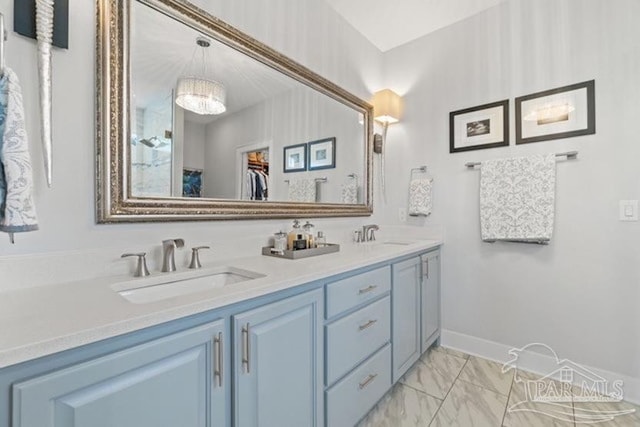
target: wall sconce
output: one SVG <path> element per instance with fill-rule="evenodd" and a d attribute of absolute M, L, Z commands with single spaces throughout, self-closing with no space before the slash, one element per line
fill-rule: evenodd
<path fill-rule="evenodd" d="M 380 154 L 383 150 L 383 145 L 386 138 L 387 129 L 389 125 L 399 122 L 403 111 L 403 102 L 401 97 L 396 93 L 389 89 L 385 89 L 375 93 L 371 102 L 374 107 L 374 119 L 383 125 L 383 135 L 378 134 L 374 135 L 374 152 Z"/>
<path fill-rule="evenodd" d="M 374 119 L 384 124 L 390 124 L 397 123 L 400 119 L 402 114 L 403 106 L 402 98 L 396 93 L 389 89 L 385 89 L 375 93 L 373 97 L 372 103 L 374 107 Z"/>
<path fill-rule="evenodd" d="M 371 102 L 374 108 L 374 120 L 382 124 L 383 128 L 382 135 L 378 134 L 374 134 L 374 144 L 373 149 L 374 153 L 380 154 L 380 160 L 379 164 L 380 170 L 380 182 L 383 199 L 386 203 L 385 164 L 385 157 L 384 152 L 388 125 L 396 123 L 401 119 L 403 108 L 403 102 L 401 97 L 396 93 L 389 89 L 385 89 L 375 93 Z"/>

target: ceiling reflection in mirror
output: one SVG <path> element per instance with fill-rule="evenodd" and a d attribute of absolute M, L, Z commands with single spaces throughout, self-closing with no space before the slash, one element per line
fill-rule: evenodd
<path fill-rule="evenodd" d="M 135 0 L 130 11 L 130 131 L 128 164 L 129 196 L 133 198 L 175 198 L 224 199 L 257 203 L 284 202 L 347 204 L 366 204 L 367 164 L 366 152 L 367 128 L 361 112 L 151 7 Z M 219 103 L 225 111 L 217 114 L 199 114 L 194 106 L 176 100 L 187 91 L 189 96 L 216 98 L 216 93 L 224 92 Z"/>

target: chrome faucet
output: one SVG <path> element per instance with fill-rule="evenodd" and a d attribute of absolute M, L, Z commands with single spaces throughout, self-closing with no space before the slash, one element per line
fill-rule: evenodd
<path fill-rule="evenodd" d="M 375 241 L 375 234 L 374 232 L 379 230 L 379 226 L 375 224 L 369 224 L 371 225 L 367 225 L 363 226 L 362 231 L 362 241 L 366 242 L 369 241 Z"/>
<path fill-rule="evenodd" d="M 175 258 L 175 249 L 184 247 L 184 239 L 169 239 L 162 242 L 163 250 L 163 261 L 162 272 L 171 272 L 176 271 Z"/>

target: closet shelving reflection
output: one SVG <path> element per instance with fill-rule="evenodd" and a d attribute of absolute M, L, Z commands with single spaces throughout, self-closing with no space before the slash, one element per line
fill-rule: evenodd
<path fill-rule="evenodd" d="M 268 173 L 269 169 L 269 162 L 259 161 L 248 161 L 247 166 L 248 164 L 248 169 L 255 170 L 263 171 Z"/>
<path fill-rule="evenodd" d="M 265 152 L 260 151 L 256 152 L 248 153 L 247 162 L 247 177 L 248 181 L 247 190 L 247 198 L 250 200 L 259 200 L 264 201 L 268 200 L 269 174 L 269 162 Z"/>

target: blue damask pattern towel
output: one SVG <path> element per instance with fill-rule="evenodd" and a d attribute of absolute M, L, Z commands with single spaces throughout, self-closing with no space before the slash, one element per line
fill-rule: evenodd
<path fill-rule="evenodd" d="M 0 81 L 0 231 L 11 233 L 31 231 L 38 229 L 37 219 L 33 197 L 33 182 L 31 162 L 28 147 L 28 141 L 25 126 L 24 113 L 21 89 L 17 76 L 11 69 L 5 68 L 4 73 Z"/>

